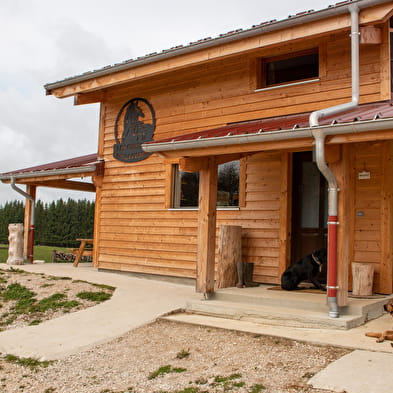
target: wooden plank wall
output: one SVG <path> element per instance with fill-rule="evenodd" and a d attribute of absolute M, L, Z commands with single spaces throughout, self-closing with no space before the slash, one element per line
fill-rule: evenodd
<path fill-rule="evenodd" d="M 391 141 L 371 144 L 367 143 L 354 144 L 352 151 L 352 157 L 354 176 L 354 193 L 353 197 L 354 203 L 353 215 L 354 237 L 354 246 L 349 248 L 353 250 L 351 262 L 373 263 L 374 267 L 374 291 L 382 293 L 392 293 L 392 276 L 391 268 L 392 264 L 391 243 L 391 225 L 392 218 L 391 205 L 392 201 L 391 190 L 392 165 L 390 155 Z M 370 179 L 359 180 L 358 173 L 364 171 L 370 172 Z M 350 270 L 350 282 L 352 282 L 352 276 Z"/>
<path fill-rule="evenodd" d="M 343 33 L 318 42 L 321 49 L 321 58 L 326 60 L 324 74 L 319 82 L 273 90 L 255 92 L 255 57 L 264 55 L 290 52 L 315 46 L 316 41 L 259 51 L 245 56 L 234 57 L 171 74 L 112 88 L 105 92 L 105 100 L 102 104 L 100 154 L 106 161 L 105 175 L 101 190 L 97 233 L 98 241 L 97 251 L 99 268 L 188 277 L 195 277 L 195 267 L 197 232 L 197 211 L 173 211 L 165 209 L 165 185 L 166 180 L 164 160 L 155 155 L 139 163 L 127 164 L 112 159 L 115 118 L 122 105 L 131 98 L 144 97 L 153 104 L 158 121 L 154 139 L 159 139 L 224 125 L 227 123 L 312 110 L 347 101 L 350 96 L 350 70 L 348 33 Z M 253 155 L 246 160 L 245 206 L 239 211 L 218 212 L 217 225 L 226 224 L 242 225 L 244 229 L 243 253 L 246 261 L 256 263 L 255 279 L 261 282 L 277 283 L 280 263 L 280 207 L 281 177 L 287 170 L 286 166 L 281 164 L 281 156 L 278 152 Z M 379 45 L 362 47 L 361 102 L 376 101 L 382 99 L 380 92 Z"/>

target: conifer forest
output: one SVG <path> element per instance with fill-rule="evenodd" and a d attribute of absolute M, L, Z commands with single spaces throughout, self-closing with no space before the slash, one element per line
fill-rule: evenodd
<path fill-rule="evenodd" d="M 78 247 L 80 243 L 75 240 L 78 238 L 93 238 L 94 214 L 94 202 L 86 200 L 80 200 L 76 201 L 72 199 L 65 201 L 61 199 L 50 203 L 44 203 L 39 200 L 36 202 L 35 213 L 35 244 L 62 247 Z M 24 203 L 21 201 L 13 201 L 0 205 L 0 244 L 8 244 L 8 223 L 23 223 L 24 219 Z"/>

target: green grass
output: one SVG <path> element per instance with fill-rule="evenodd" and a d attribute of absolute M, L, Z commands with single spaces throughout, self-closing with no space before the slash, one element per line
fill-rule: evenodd
<path fill-rule="evenodd" d="M 53 310 L 63 309 L 68 310 L 78 306 L 80 304 L 76 301 L 66 301 L 66 295 L 61 293 L 56 293 L 48 297 L 42 299 L 36 304 L 32 305 L 30 312 L 44 312 L 50 309 Z"/>
<path fill-rule="evenodd" d="M 36 359 L 32 358 L 24 358 L 20 357 L 10 354 L 9 354 L 4 357 L 7 362 L 17 364 L 25 367 L 29 367 L 30 369 L 35 370 L 39 368 L 37 367 L 41 367 L 45 368 L 49 366 L 54 361 L 40 361 Z"/>
<path fill-rule="evenodd" d="M 148 377 L 149 380 L 157 378 L 158 376 L 170 373 L 180 373 L 186 371 L 186 369 L 184 368 L 174 368 L 170 365 L 166 365 L 161 367 L 155 371 L 151 372 Z"/>
<path fill-rule="evenodd" d="M 3 326 L 12 324 L 19 314 L 36 314 L 42 313 L 50 309 L 53 310 L 57 310 L 61 309 L 65 312 L 68 312 L 81 304 L 75 300 L 68 301 L 66 295 L 62 293 L 56 293 L 39 301 L 35 298 L 36 294 L 18 283 L 12 283 L 6 287 L 3 291 L 0 292 L 0 299 L 7 301 L 16 301 L 15 305 L 11 308 L 9 313 L 0 314 L 0 326 Z M 36 325 L 40 323 L 40 319 L 35 319 L 32 324 Z"/>
<path fill-rule="evenodd" d="M 76 296 L 81 299 L 88 300 L 96 302 L 102 302 L 109 299 L 111 296 L 112 295 L 105 292 L 99 291 L 101 292 L 88 292 L 84 291 L 77 294 Z"/>
<path fill-rule="evenodd" d="M 51 262 L 52 255 L 52 251 L 55 249 L 58 251 L 65 252 L 69 252 L 68 248 L 64 248 L 53 246 L 35 246 L 34 249 L 34 259 L 37 260 L 43 260 L 48 263 L 49 262 Z M 2 249 L 0 248 L 0 263 L 5 263 L 8 257 L 8 249 Z M 5 244 L 0 244 L 0 247 L 7 247 L 9 246 Z"/>

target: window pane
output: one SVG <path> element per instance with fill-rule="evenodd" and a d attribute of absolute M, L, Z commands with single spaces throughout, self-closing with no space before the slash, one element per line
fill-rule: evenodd
<path fill-rule="evenodd" d="M 239 175 L 240 161 L 233 161 L 218 166 L 218 185 L 217 206 L 239 206 Z"/>
<path fill-rule="evenodd" d="M 239 206 L 239 175 L 240 161 L 233 161 L 218 166 L 218 185 L 217 206 L 223 207 L 228 206 Z M 198 207 L 199 187 L 199 172 L 191 173 L 179 171 L 178 165 L 176 163 L 174 173 L 173 207 L 177 208 L 182 207 Z"/>
<path fill-rule="evenodd" d="M 199 172 L 193 173 L 184 172 L 180 172 L 180 207 L 198 207 L 199 183 Z"/>
<path fill-rule="evenodd" d="M 319 73 L 318 53 L 311 54 L 305 55 L 275 61 L 267 62 L 266 65 L 266 86 L 300 80 L 306 79 L 314 77 L 318 77 Z"/>
<path fill-rule="evenodd" d="M 303 175 L 302 191 L 301 212 L 301 228 L 319 228 L 319 214 L 320 192 L 320 173 L 315 163 L 311 162 L 304 162 L 302 175 Z"/>

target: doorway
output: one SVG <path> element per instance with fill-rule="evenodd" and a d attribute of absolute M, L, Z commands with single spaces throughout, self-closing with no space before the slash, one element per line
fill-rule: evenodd
<path fill-rule="evenodd" d="M 312 151 L 301 152 L 293 153 L 293 177 L 292 220 L 292 235 L 291 262 L 294 262 L 310 254 L 315 250 L 326 247 L 327 239 L 327 184 L 326 180 L 320 172 L 316 164 L 313 160 Z"/>

